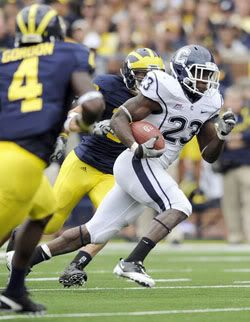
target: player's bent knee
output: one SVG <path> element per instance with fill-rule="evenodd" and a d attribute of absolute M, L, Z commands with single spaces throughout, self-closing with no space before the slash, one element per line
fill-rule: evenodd
<path fill-rule="evenodd" d="M 182 208 L 181 212 L 182 211 L 188 218 L 192 213 L 192 206 L 190 202 L 188 200 L 187 198 L 186 203 L 183 203 Z"/>
<path fill-rule="evenodd" d="M 183 193 L 183 198 L 177 202 L 173 204 L 172 203 L 172 208 L 175 209 L 176 209 L 182 212 L 188 217 L 192 214 L 192 206 L 191 204 L 184 194 Z"/>

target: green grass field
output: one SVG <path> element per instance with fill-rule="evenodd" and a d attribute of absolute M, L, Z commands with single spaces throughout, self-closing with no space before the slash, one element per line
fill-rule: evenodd
<path fill-rule="evenodd" d="M 111 273 L 120 256 L 125 257 L 134 245 L 130 243 L 112 242 L 96 257 L 88 267 L 88 283 L 83 288 L 65 289 L 57 282 L 59 274 L 72 257 L 72 255 L 61 256 L 35 267 L 33 272 L 29 275 L 27 284 L 35 300 L 45 303 L 48 308 L 47 314 L 41 317 L 30 317 L 23 315 L 0 313 L 0 321 L 17 320 L 61 321 L 116 322 L 160 322 L 164 321 L 173 322 L 250 322 L 250 246 L 240 246 L 230 247 L 224 244 L 200 243 L 191 244 L 187 243 L 181 246 L 170 246 L 164 243 L 157 246 L 145 263 L 148 272 L 156 281 L 156 288 L 146 289 L 130 281 L 116 277 Z M 8 275 L 4 263 L 3 254 L 0 255 L 0 287 L 4 288 Z"/>

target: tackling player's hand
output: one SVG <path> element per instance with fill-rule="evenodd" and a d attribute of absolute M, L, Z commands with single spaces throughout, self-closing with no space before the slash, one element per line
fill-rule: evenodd
<path fill-rule="evenodd" d="M 113 135 L 114 135 L 114 133 L 110 126 L 110 119 L 106 119 L 99 122 L 95 122 L 90 128 L 90 133 L 94 135 L 100 136 L 104 136 L 110 133 Z"/>
<path fill-rule="evenodd" d="M 69 112 L 66 120 L 64 123 L 64 131 L 68 133 L 71 132 L 80 132 L 82 131 L 80 123 L 82 118 L 80 112 L 75 112 L 76 109 L 73 109 L 75 110 Z"/>
<path fill-rule="evenodd" d="M 145 142 L 146 143 L 140 144 L 134 143 L 131 147 L 130 149 L 132 150 L 137 158 L 157 158 L 159 157 L 165 152 L 166 148 L 165 148 L 158 150 L 154 149 L 154 145 L 156 141 L 159 138 L 155 137 L 154 137 Z"/>
<path fill-rule="evenodd" d="M 232 111 L 228 111 L 224 113 L 223 112 L 222 116 L 219 116 L 216 121 L 215 124 L 215 128 L 218 136 L 220 140 L 225 140 L 234 127 L 236 123 L 236 118 L 233 112 Z"/>
<path fill-rule="evenodd" d="M 67 141 L 68 136 L 66 135 L 68 134 L 61 133 L 63 134 L 59 135 L 56 141 L 55 145 L 55 149 L 53 153 L 50 157 L 50 161 L 52 162 L 56 162 L 60 160 L 61 158 L 65 153 Z"/>

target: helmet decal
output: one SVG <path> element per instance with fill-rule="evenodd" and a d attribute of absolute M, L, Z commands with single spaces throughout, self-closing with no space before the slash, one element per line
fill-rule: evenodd
<path fill-rule="evenodd" d="M 43 42 L 48 41 L 52 41 L 56 39 L 60 40 L 64 38 L 64 32 L 62 24 L 58 15 L 56 11 L 49 6 L 37 4 L 33 4 L 33 5 L 23 8 L 18 14 L 16 18 L 16 34 L 15 45 L 18 46 L 28 44 L 34 44 Z"/>
<path fill-rule="evenodd" d="M 177 52 L 175 60 L 176 62 L 177 63 L 182 65 L 186 63 L 189 55 L 191 51 L 189 48 L 185 47 L 181 49 Z"/>

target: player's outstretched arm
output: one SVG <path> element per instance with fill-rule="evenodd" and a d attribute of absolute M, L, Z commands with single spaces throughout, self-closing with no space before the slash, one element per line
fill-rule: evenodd
<path fill-rule="evenodd" d="M 221 116 L 218 116 L 214 122 L 210 120 L 203 125 L 197 137 L 203 159 L 208 162 L 211 163 L 215 162 L 218 158 L 224 146 L 224 143 L 227 137 L 235 126 L 236 122 L 235 116 L 232 112 L 228 111 Z"/>

